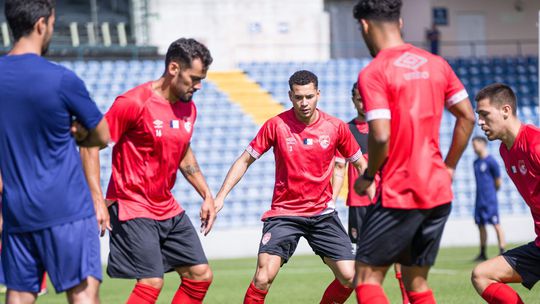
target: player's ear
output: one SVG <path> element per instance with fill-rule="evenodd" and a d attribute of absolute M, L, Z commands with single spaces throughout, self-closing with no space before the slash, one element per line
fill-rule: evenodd
<path fill-rule="evenodd" d="M 361 30 L 365 33 L 367 33 L 369 28 L 369 22 L 365 19 L 360 19 Z"/>
<path fill-rule="evenodd" d="M 47 22 L 46 22 L 44 17 L 40 17 L 36 22 L 34 26 L 34 28 L 35 32 L 39 35 L 43 35 L 46 32 L 47 28 Z"/>
<path fill-rule="evenodd" d="M 169 65 L 168 64 L 167 70 L 168 74 L 173 77 L 177 75 L 180 71 L 180 66 L 178 62 L 170 60 Z"/>
<path fill-rule="evenodd" d="M 399 23 L 399 28 L 402 29 L 403 27 L 403 20 L 400 16 L 398 23 Z"/>
<path fill-rule="evenodd" d="M 294 102 L 294 98 L 293 97 L 294 95 L 292 91 L 290 90 L 289 89 L 288 94 L 289 98 L 291 102 Z"/>
<path fill-rule="evenodd" d="M 511 106 L 507 104 L 503 104 L 502 107 L 502 115 L 505 120 L 509 118 L 512 112 L 512 110 Z"/>

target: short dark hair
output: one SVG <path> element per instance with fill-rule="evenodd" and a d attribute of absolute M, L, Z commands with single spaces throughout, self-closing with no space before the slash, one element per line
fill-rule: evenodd
<path fill-rule="evenodd" d="M 309 71 L 305 70 L 300 70 L 296 72 L 289 78 L 289 86 L 291 91 L 293 89 L 293 85 L 306 85 L 310 83 L 313 83 L 315 88 L 318 88 L 318 80 L 317 76 L 313 73 Z"/>
<path fill-rule="evenodd" d="M 391 21 L 395 22 L 399 21 L 402 4 L 402 0 L 360 0 L 354 7 L 353 11 L 353 15 L 356 20 L 364 19 L 368 20 L 381 21 Z"/>
<path fill-rule="evenodd" d="M 352 84 L 351 92 L 351 96 L 354 97 L 354 94 L 355 90 L 358 90 L 358 83 L 356 82 L 354 82 L 353 86 Z"/>
<path fill-rule="evenodd" d="M 6 18 L 14 38 L 16 42 L 21 38 L 30 34 L 33 30 L 34 26 L 39 19 L 43 17 L 47 21 L 52 14 L 55 6 L 55 0 L 6 0 L 4 9 Z"/>
<path fill-rule="evenodd" d="M 476 94 L 475 99 L 476 102 L 479 102 L 480 100 L 489 99 L 490 104 L 494 104 L 500 106 L 505 105 L 510 105 L 513 114 L 516 115 L 517 111 L 517 105 L 516 96 L 511 87 L 505 84 L 501 83 L 494 83 L 483 88 Z"/>
<path fill-rule="evenodd" d="M 182 68 L 190 68 L 192 63 L 194 59 L 199 59 L 203 62 L 204 69 L 208 69 L 213 61 L 213 59 L 207 47 L 202 44 L 194 39 L 190 38 L 181 38 L 171 43 L 166 54 L 165 64 L 167 68 L 171 61 L 177 61 L 181 64 Z"/>
<path fill-rule="evenodd" d="M 474 141 L 478 141 L 483 143 L 487 145 L 488 144 L 488 140 L 483 136 L 476 136 L 472 138 L 473 143 Z"/>

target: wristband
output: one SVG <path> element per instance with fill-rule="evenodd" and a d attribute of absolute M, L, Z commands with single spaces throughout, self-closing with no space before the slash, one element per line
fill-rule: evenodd
<path fill-rule="evenodd" d="M 373 182 L 375 178 L 373 175 L 373 177 L 368 175 L 367 173 L 367 169 L 363 174 L 362 177 L 363 179 L 368 181 Z"/>

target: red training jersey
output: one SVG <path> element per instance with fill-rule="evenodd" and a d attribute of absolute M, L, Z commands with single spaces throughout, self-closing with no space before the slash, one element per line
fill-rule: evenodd
<path fill-rule="evenodd" d="M 442 58 L 409 44 L 381 50 L 374 59 L 359 75 L 359 88 L 366 112 L 367 121 L 379 119 L 390 119 L 390 133 L 388 157 L 381 174 L 381 193 L 383 206 L 388 208 L 409 209 L 428 209 L 450 202 L 453 198 L 451 187 L 451 178 L 444 163 L 439 147 L 439 132 L 444 106 L 450 107 L 464 100 L 468 97 L 464 87 L 447 62 Z"/>
<path fill-rule="evenodd" d="M 174 185 L 180 162 L 189 146 L 196 117 L 196 107 L 192 101 L 186 103 L 179 101 L 173 104 L 157 94 L 153 92 L 150 81 L 132 89 L 117 98 L 110 109 L 105 115 L 110 129 L 111 139 L 115 144 L 112 153 L 112 173 L 107 192 L 107 199 L 117 201 L 119 205 L 119 219 L 123 221 L 135 218 L 149 218 L 157 220 L 164 220 L 180 214 L 183 210 L 170 192 Z"/>
<path fill-rule="evenodd" d="M 356 207 L 361 207 L 371 205 L 374 201 L 370 200 L 367 195 L 358 195 L 354 189 L 354 184 L 359 176 L 359 172 L 357 168 L 352 165 L 348 165 L 348 191 L 346 203 L 347 206 Z M 367 136 L 369 129 L 368 122 L 358 122 L 355 118 L 354 123 L 356 128 L 358 129 L 359 133 Z M 337 151 L 335 162 L 346 163 L 345 158 Z M 364 153 L 363 155 L 366 160 L 368 159 L 367 148 L 358 143 L 360 147 Z M 380 179 L 379 174 L 377 174 L 374 181 L 376 189 L 378 189 Z"/>
<path fill-rule="evenodd" d="M 317 120 L 309 125 L 304 124 L 295 117 L 294 110 L 290 109 L 268 120 L 262 127 L 246 150 L 250 155 L 256 159 L 273 147 L 276 165 L 275 183 L 271 209 L 263 214 L 262 218 L 281 216 L 312 216 L 321 214 L 326 210 L 333 207 L 331 180 L 334 167 L 334 158 L 337 150 L 350 161 L 354 162 L 361 157 L 361 152 L 350 131 L 344 122 L 319 110 Z"/>
<path fill-rule="evenodd" d="M 499 149 L 500 154 L 504 162 L 507 173 L 512 180 L 521 195 L 529 207 L 530 207 L 535 227 L 535 232 L 537 236 L 535 243 L 540 248 L 540 129 L 532 125 L 527 125 L 523 124 L 510 150 L 502 142 Z"/>

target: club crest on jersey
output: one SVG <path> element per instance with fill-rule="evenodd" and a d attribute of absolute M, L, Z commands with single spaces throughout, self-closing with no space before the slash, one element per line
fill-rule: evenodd
<path fill-rule="evenodd" d="M 187 132 L 190 132 L 192 128 L 192 123 L 189 121 L 185 121 L 184 123 L 184 127 Z"/>
<path fill-rule="evenodd" d="M 159 137 L 163 136 L 162 135 L 163 121 L 157 119 L 153 121 L 154 127 L 156 132 L 156 136 Z"/>
<path fill-rule="evenodd" d="M 304 138 L 303 140 L 303 144 L 306 145 L 310 146 L 313 145 L 313 139 L 309 138 Z"/>
<path fill-rule="evenodd" d="M 173 129 L 178 129 L 180 125 L 180 124 L 179 120 L 171 120 L 170 123 L 170 127 Z"/>
<path fill-rule="evenodd" d="M 262 245 L 266 245 L 270 240 L 272 235 L 270 234 L 272 233 L 268 232 L 264 234 L 261 241 Z"/>
<path fill-rule="evenodd" d="M 485 163 L 481 163 L 480 167 L 480 171 L 483 172 L 485 172 L 487 168 L 487 164 Z"/>
<path fill-rule="evenodd" d="M 319 138 L 319 143 L 322 148 L 325 149 L 330 145 L 330 137 L 327 135 L 321 135 Z"/>
<path fill-rule="evenodd" d="M 520 173 L 523 175 L 525 175 L 527 172 L 527 168 L 525 163 L 524 160 L 519 160 L 518 164 Z"/>

